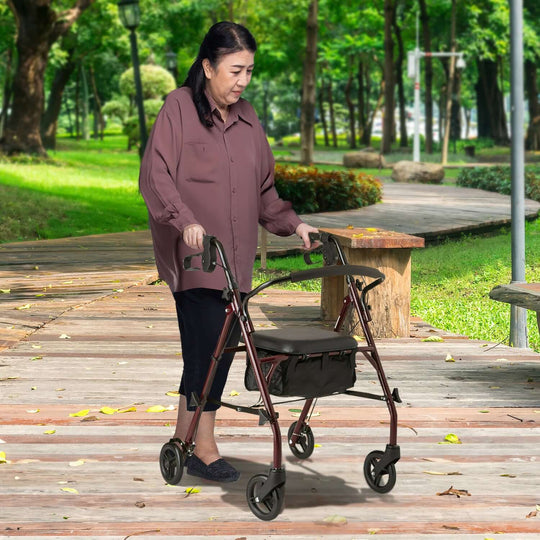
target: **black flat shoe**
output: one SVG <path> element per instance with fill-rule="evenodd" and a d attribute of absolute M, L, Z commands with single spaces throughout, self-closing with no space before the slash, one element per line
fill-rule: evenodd
<path fill-rule="evenodd" d="M 194 454 L 187 459 L 187 473 L 194 476 L 217 482 L 228 483 L 237 481 L 241 474 L 232 466 L 222 458 L 219 459 L 207 465 L 203 462 Z"/>

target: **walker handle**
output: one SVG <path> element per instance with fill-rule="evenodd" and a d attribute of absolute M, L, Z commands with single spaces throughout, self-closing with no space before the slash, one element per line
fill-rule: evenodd
<path fill-rule="evenodd" d="M 190 271 L 201 270 L 201 268 L 193 267 L 191 265 L 191 261 L 193 257 L 201 256 L 202 270 L 205 272 L 210 273 L 215 270 L 217 263 L 216 241 L 217 242 L 216 237 L 208 235 L 203 235 L 203 252 L 196 253 L 185 257 L 183 261 L 183 265 L 184 269 Z"/>
<path fill-rule="evenodd" d="M 324 232 L 317 232 L 319 233 L 309 232 L 309 237 L 311 242 L 320 241 L 322 245 L 321 249 L 323 254 L 323 258 L 326 265 L 333 265 L 339 261 L 339 255 L 336 247 L 331 234 Z M 308 251 L 304 253 L 304 261 L 309 265 L 313 264 L 309 254 L 313 251 Z"/>
<path fill-rule="evenodd" d="M 290 282 L 297 282 L 312 279 L 335 276 L 352 275 L 360 275 L 369 277 L 378 280 L 378 284 L 385 280 L 385 275 L 377 269 L 371 267 L 356 265 L 333 265 L 320 267 L 294 272 L 290 274 Z"/>

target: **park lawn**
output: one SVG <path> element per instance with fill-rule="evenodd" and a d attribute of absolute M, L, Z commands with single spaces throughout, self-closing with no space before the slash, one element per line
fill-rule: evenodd
<path fill-rule="evenodd" d="M 139 158 L 136 152 L 126 152 L 126 137 L 121 135 L 106 136 L 105 141 L 73 141 L 69 139 L 59 139 L 57 151 L 50 151 L 51 162 L 0 162 L 0 212 L 3 217 L 0 223 L 0 242 L 67 237 L 145 229 L 148 224 L 146 207 L 138 189 Z"/>

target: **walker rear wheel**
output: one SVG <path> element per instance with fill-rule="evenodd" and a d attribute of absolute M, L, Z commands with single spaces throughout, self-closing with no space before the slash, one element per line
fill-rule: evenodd
<path fill-rule="evenodd" d="M 255 516 L 260 519 L 266 521 L 272 520 L 280 514 L 283 508 L 284 500 L 284 484 L 273 489 L 264 499 L 260 499 L 259 494 L 263 485 L 268 479 L 267 474 L 259 474 L 252 477 L 247 484 L 246 492 L 247 502 L 250 509 Z"/>
<path fill-rule="evenodd" d="M 301 430 L 299 435 L 295 444 L 294 445 L 291 441 L 293 434 L 297 425 L 297 422 L 293 422 L 289 428 L 287 438 L 290 449 L 294 456 L 300 459 L 306 459 L 311 456 L 314 449 L 314 436 L 310 426 L 306 424 Z"/>
<path fill-rule="evenodd" d="M 388 493 L 394 487 L 396 480 L 396 472 L 395 465 L 391 463 L 377 473 L 375 471 L 377 465 L 384 455 L 384 451 L 375 450 L 367 455 L 364 464 L 364 475 L 369 486 L 375 491 L 381 493 Z"/>
<path fill-rule="evenodd" d="M 177 485 L 180 481 L 183 475 L 184 459 L 184 454 L 175 442 L 167 442 L 162 448 L 160 454 L 160 467 L 162 476 L 167 483 L 173 485 Z"/>

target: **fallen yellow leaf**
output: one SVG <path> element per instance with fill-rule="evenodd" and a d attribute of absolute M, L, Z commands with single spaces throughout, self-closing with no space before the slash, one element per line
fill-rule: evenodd
<path fill-rule="evenodd" d="M 379 230 L 376 228 L 366 228 L 366 231 L 372 232 L 376 232 Z"/>
<path fill-rule="evenodd" d="M 170 391 L 166 392 L 166 394 L 167 396 L 176 397 L 180 395 L 181 394 L 177 391 Z"/>
<path fill-rule="evenodd" d="M 9 289 L 0 289 L 0 293 L 5 294 L 10 294 L 11 290 Z"/>
<path fill-rule="evenodd" d="M 51 429 L 51 430 L 44 431 L 44 434 L 55 434 L 56 432 L 56 430 L 55 429 Z"/>
<path fill-rule="evenodd" d="M 148 407 L 148 409 L 146 409 L 146 412 L 164 412 L 168 409 L 162 405 L 152 405 L 152 407 Z"/>
<path fill-rule="evenodd" d="M 31 305 L 32 304 L 27 304 L 20 306 L 14 309 L 19 310 L 23 310 L 30 309 Z"/>
<path fill-rule="evenodd" d="M 69 466 L 72 467 L 76 467 L 81 466 L 86 462 L 82 459 L 80 459 L 76 461 L 69 462 Z"/>
<path fill-rule="evenodd" d="M 0 452 L 0 464 L 8 463 L 7 462 L 6 456 L 5 452 L 1 451 Z"/>
<path fill-rule="evenodd" d="M 452 356 L 452 355 L 448 353 L 446 356 L 445 361 L 446 362 L 455 362 L 455 360 Z"/>
<path fill-rule="evenodd" d="M 39 409 L 29 409 L 31 410 L 27 410 L 26 412 L 32 414 L 37 413 L 41 410 Z"/>
<path fill-rule="evenodd" d="M 234 390 L 232 390 L 229 395 L 232 397 L 240 395 L 239 392 L 238 392 Z"/>
<path fill-rule="evenodd" d="M 75 488 L 71 488 L 67 487 L 65 488 L 61 488 L 62 491 L 70 493 L 76 494 L 80 493 Z"/>
<path fill-rule="evenodd" d="M 132 406 L 127 406 L 129 407 L 122 408 L 117 410 L 118 414 L 119 413 L 136 412 L 136 407 Z"/>
<path fill-rule="evenodd" d="M 69 416 L 72 417 L 82 417 L 86 416 L 89 412 L 89 409 L 83 409 L 85 410 L 81 410 L 75 413 L 70 413 Z"/>
<path fill-rule="evenodd" d="M 325 517 L 323 521 L 327 523 L 329 523 L 341 525 L 347 524 L 347 520 L 344 516 L 336 515 L 332 515 Z"/>
<path fill-rule="evenodd" d="M 100 409 L 100 411 L 101 413 L 109 415 L 115 414 L 119 410 L 105 406 Z"/>
<path fill-rule="evenodd" d="M 445 341 L 439 336 L 429 336 L 431 337 L 424 338 L 420 341 L 425 342 L 441 342 Z"/>
<path fill-rule="evenodd" d="M 200 493 L 201 489 L 197 487 L 188 487 L 185 489 L 185 493 L 191 494 L 194 493 Z"/>
<path fill-rule="evenodd" d="M 444 440 L 438 443 L 441 444 L 462 444 L 462 443 L 458 436 L 452 433 L 450 433 L 446 435 Z"/>

